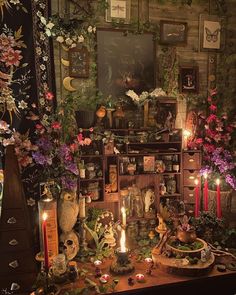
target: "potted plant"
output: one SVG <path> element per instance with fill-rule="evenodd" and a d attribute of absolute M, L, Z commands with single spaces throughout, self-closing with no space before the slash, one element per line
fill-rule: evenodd
<path fill-rule="evenodd" d="M 197 237 L 196 235 L 195 228 L 191 225 L 189 223 L 189 219 L 185 214 L 180 222 L 182 223 L 177 227 L 176 237 L 179 238 L 177 239 L 184 243 L 191 243 L 195 241 Z"/>

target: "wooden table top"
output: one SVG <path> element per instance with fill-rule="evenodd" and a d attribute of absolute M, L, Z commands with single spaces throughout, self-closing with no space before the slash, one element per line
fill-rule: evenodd
<path fill-rule="evenodd" d="M 154 294 L 155 291 L 168 290 L 167 292 L 163 292 L 163 294 L 167 295 L 171 293 L 167 293 L 170 289 L 174 291 L 180 288 L 182 294 L 184 294 L 184 286 L 192 286 L 193 289 L 191 295 L 196 291 L 196 286 L 203 286 L 204 290 L 200 289 L 203 291 L 208 289 L 210 285 L 218 290 L 218 285 L 224 287 L 224 295 L 231 295 L 236 294 L 236 271 L 227 270 L 224 272 L 219 272 L 215 265 L 212 270 L 208 275 L 199 277 L 192 277 L 180 276 L 169 274 L 159 270 L 155 267 L 152 271 L 152 275 L 147 275 L 146 271 L 148 268 L 147 263 L 143 261 L 139 262 L 135 261 L 133 262 L 135 269 L 132 273 L 120 276 L 114 275 L 109 271 L 112 260 L 108 259 L 102 263 L 100 267 L 102 274 L 109 274 L 110 278 L 107 285 L 111 284 L 114 278 L 118 278 L 119 280 L 114 293 L 121 294 L 129 294 L 133 293 L 138 294 Z M 94 275 L 88 275 L 88 278 L 100 285 L 99 278 L 95 278 L 95 266 L 91 263 L 78 263 L 78 267 L 86 269 Z M 67 291 L 72 289 L 72 284 L 69 283 L 62 286 L 59 295 L 63 295 L 67 289 Z M 84 286 L 84 279 L 79 278 L 73 285 L 73 289 L 75 288 Z M 145 282 L 137 282 L 135 275 L 139 273 L 145 274 Z M 130 276 L 134 279 L 134 285 L 130 286 L 127 281 Z M 234 293 L 227 293 L 227 289 L 232 290 L 232 286 L 230 287 L 231 282 L 235 286 Z M 207 294 L 211 295 L 213 293 L 206 293 L 202 292 L 201 294 Z M 112 292 L 111 288 L 107 292 L 108 293 Z M 158 294 L 162 294 L 159 291 Z"/>

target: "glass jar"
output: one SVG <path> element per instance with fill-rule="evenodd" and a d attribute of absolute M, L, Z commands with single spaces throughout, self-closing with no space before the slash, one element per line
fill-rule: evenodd
<path fill-rule="evenodd" d="M 169 194 L 175 194 L 176 192 L 176 179 L 175 181 L 174 176 L 170 176 L 168 180 L 167 181 L 166 186 L 168 187 L 166 187 L 168 195 Z"/>
<path fill-rule="evenodd" d="M 127 217 L 129 217 L 131 212 L 131 201 L 130 194 L 128 188 L 124 188 L 120 190 L 120 194 L 122 199 L 122 206 L 125 208 Z"/>
<path fill-rule="evenodd" d="M 66 258 L 64 254 L 60 254 L 56 255 L 53 259 L 52 266 L 52 271 L 54 276 L 59 276 L 65 273 L 67 269 L 66 260 Z"/>
<path fill-rule="evenodd" d="M 144 220 L 140 220 L 139 223 L 139 237 L 143 239 L 147 238 L 148 236 L 149 230 L 148 232 L 147 221 L 146 219 L 142 219 Z"/>

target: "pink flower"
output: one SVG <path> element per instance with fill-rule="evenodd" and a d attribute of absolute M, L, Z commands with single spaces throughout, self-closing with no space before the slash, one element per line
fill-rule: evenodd
<path fill-rule="evenodd" d="M 210 114 L 206 120 L 208 124 L 209 123 L 216 120 L 216 118 L 217 118 L 215 114 Z"/>
<path fill-rule="evenodd" d="M 20 61 L 23 57 L 20 55 L 21 51 L 10 48 L 5 53 L 4 51 L 0 60 L 5 63 L 6 66 L 10 66 L 14 65 L 14 66 L 18 67 L 20 63 Z"/>
<path fill-rule="evenodd" d="M 55 121 L 51 124 L 51 126 L 53 129 L 57 129 L 57 130 L 61 129 L 61 126 L 59 122 Z"/>
<path fill-rule="evenodd" d="M 3 32 L 0 36 L 0 51 L 6 51 L 10 48 L 15 46 L 15 41 L 13 36 L 6 36 Z"/>
<path fill-rule="evenodd" d="M 94 130 L 93 127 L 90 127 L 89 130 L 91 132 L 95 131 Z"/>
<path fill-rule="evenodd" d="M 217 107 L 213 104 L 210 105 L 210 110 L 214 112 L 217 110 Z"/>
<path fill-rule="evenodd" d="M 84 140 L 84 145 L 90 145 L 92 141 L 91 139 L 86 137 Z"/>
<path fill-rule="evenodd" d="M 73 143 L 70 145 L 70 149 L 72 153 L 76 153 L 74 152 L 78 150 L 78 146 L 77 143 Z"/>
<path fill-rule="evenodd" d="M 52 101 L 54 97 L 53 93 L 48 91 L 49 92 L 46 92 L 45 96 L 47 100 L 51 101 L 51 99 Z"/>
<path fill-rule="evenodd" d="M 77 135 L 77 139 L 79 143 L 83 141 L 83 137 L 82 133 L 80 133 Z"/>
<path fill-rule="evenodd" d="M 197 143 L 195 144 L 202 144 L 203 143 L 203 139 L 201 138 L 197 138 L 195 142 Z"/>
<path fill-rule="evenodd" d="M 216 89 L 211 89 L 210 92 L 210 96 L 212 96 L 216 94 L 217 94 L 217 89 L 215 88 Z"/>

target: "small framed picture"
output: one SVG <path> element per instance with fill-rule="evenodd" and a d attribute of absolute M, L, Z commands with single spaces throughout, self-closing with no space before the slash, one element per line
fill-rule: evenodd
<path fill-rule="evenodd" d="M 69 50 L 69 73 L 70 77 L 79 78 L 88 78 L 89 76 L 89 54 L 88 49 L 84 46 L 80 47 L 76 47 Z"/>
<path fill-rule="evenodd" d="M 130 22 L 130 16 L 131 4 L 131 0 L 107 0 L 108 7 L 106 10 L 106 21 L 109 22 L 116 22 L 120 23 L 129 24 Z"/>
<path fill-rule="evenodd" d="M 224 48 L 225 40 L 225 31 L 223 28 L 224 18 L 221 18 L 215 15 L 205 15 L 201 14 L 200 16 L 199 23 L 199 51 L 220 51 Z"/>
<path fill-rule="evenodd" d="M 185 22 L 177 22 L 173 21 L 161 20 L 160 23 L 160 42 L 161 44 L 172 45 L 186 45 L 187 41 L 187 23 Z"/>
<path fill-rule="evenodd" d="M 154 172 L 155 170 L 155 156 L 144 156 L 143 159 L 143 168 L 144 172 Z"/>
<path fill-rule="evenodd" d="M 198 81 L 199 77 L 198 78 L 199 73 L 198 66 L 184 66 L 179 68 L 179 88 L 181 93 L 187 92 L 194 93 L 198 93 L 199 87 L 199 85 Z"/>

